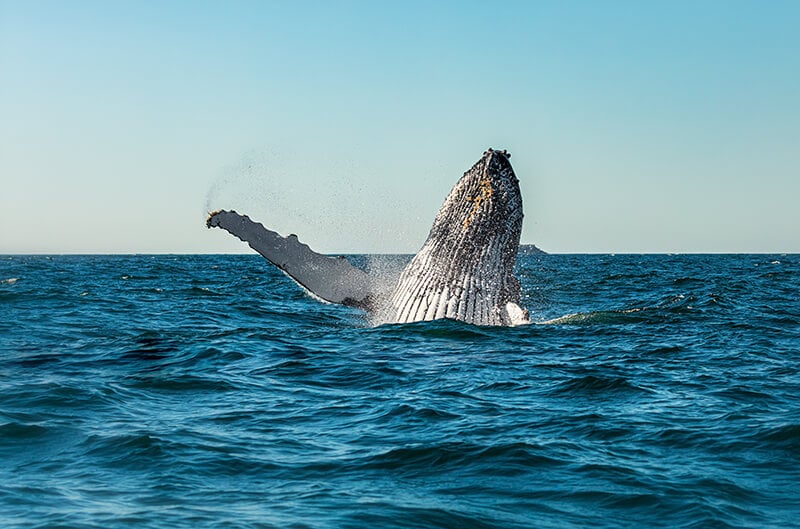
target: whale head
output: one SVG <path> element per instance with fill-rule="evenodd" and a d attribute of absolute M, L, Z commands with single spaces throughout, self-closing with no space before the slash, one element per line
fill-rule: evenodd
<path fill-rule="evenodd" d="M 456 253 L 452 255 L 459 258 L 490 250 L 512 259 L 512 267 L 517 253 L 522 224 L 523 212 L 519 182 L 510 163 L 510 155 L 506 150 L 500 151 L 489 148 L 455 185 L 438 212 L 428 238 L 443 243 Z"/>
<path fill-rule="evenodd" d="M 519 312 L 520 285 L 513 273 L 521 233 L 523 213 L 519 182 L 509 161 L 510 155 L 505 151 L 489 149 L 457 182 L 438 212 L 425 244 L 402 273 L 390 302 L 388 321 L 403 322 L 435 319 L 445 317 L 482 325 L 508 325 L 511 317 L 509 312 Z"/>

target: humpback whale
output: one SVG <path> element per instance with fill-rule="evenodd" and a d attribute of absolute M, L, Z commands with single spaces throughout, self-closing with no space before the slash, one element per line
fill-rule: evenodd
<path fill-rule="evenodd" d="M 448 318 L 478 325 L 513 325 L 529 323 L 528 312 L 520 306 L 520 283 L 513 270 L 518 250 L 523 216 L 519 182 L 509 161 L 510 153 L 490 148 L 459 180 L 448 195 L 436 216 L 428 237 L 420 250 L 397 277 L 390 280 L 370 274 L 352 265 L 346 258 L 321 255 L 299 241 L 296 235 L 285 237 L 234 211 L 220 210 L 210 213 L 205 225 L 222 228 L 243 241 L 313 295 L 323 301 L 357 307 L 370 312 L 378 323 L 403 323 Z"/>

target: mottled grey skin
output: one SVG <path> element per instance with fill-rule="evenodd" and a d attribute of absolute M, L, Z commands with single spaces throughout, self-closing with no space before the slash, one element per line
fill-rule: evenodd
<path fill-rule="evenodd" d="M 519 307 L 521 285 L 513 273 L 522 227 L 522 202 L 518 181 L 510 164 L 508 152 L 489 149 L 457 183 L 440 209 L 425 244 L 403 271 L 397 281 L 374 277 L 350 265 L 346 259 L 320 255 L 298 241 L 296 236 L 284 237 L 233 211 L 218 211 L 209 215 L 207 227 L 221 227 L 244 241 L 314 295 L 325 301 L 360 307 L 370 312 L 373 320 L 379 323 L 401 323 L 446 318 L 482 325 L 512 325 L 529 322 L 527 312 Z"/>
<path fill-rule="evenodd" d="M 387 319 L 394 323 L 437 319 L 444 317 L 481 325 L 508 325 L 521 322 L 526 316 L 520 307 L 520 283 L 513 273 L 520 237 L 523 216 L 521 195 L 518 181 L 511 166 L 508 153 L 490 149 L 463 176 L 454 187 L 438 213 L 425 244 L 402 273 L 391 299 Z"/>

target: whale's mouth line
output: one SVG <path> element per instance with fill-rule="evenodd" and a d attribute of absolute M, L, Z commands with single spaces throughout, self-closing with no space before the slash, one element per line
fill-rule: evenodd
<path fill-rule="evenodd" d="M 519 246 L 522 220 L 522 201 L 518 180 L 509 161 L 509 152 L 489 149 L 457 182 L 436 215 L 427 240 L 394 281 L 372 275 L 354 267 L 345 258 L 333 258 L 316 253 L 295 236 L 283 237 L 235 211 L 220 210 L 211 213 L 206 222 L 207 227 L 220 227 L 244 241 L 314 296 L 324 301 L 355 306 L 369 311 L 384 323 L 401 323 L 446 318 L 481 325 L 512 325 L 529 322 L 527 311 L 520 307 L 520 285 L 513 271 Z"/>

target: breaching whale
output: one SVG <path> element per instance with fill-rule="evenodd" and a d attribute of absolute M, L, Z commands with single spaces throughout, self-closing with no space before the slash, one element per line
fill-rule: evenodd
<path fill-rule="evenodd" d="M 292 235 L 285 237 L 234 211 L 219 210 L 210 214 L 206 223 L 208 227 L 220 227 L 244 241 L 313 295 L 325 301 L 358 307 L 373 314 L 373 319 L 381 323 L 402 323 L 447 318 L 479 325 L 515 325 L 529 322 L 528 312 L 520 307 L 520 283 L 513 272 L 519 245 L 523 215 L 520 189 L 507 152 L 489 149 L 458 181 L 439 210 L 425 244 L 395 280 L 388 281 L 355 267 L 344 257 L 330 257 L 316 253 Z"/>

